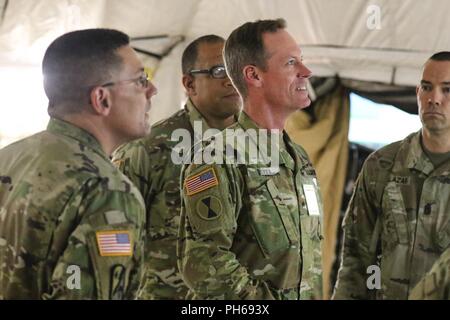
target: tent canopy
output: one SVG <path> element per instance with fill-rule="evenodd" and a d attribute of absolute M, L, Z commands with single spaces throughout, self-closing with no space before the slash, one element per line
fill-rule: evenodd
<path fill-rule="evenodd" d="M 315 76 L 324 77 L 337 76 L 345 79 L 400 86 L 415 86 L 418 82 L 423 63 L 432 53 L 450 48 L 450 38 L 445 31 L 450 29 L 450 2 L 443 0 L 432 0 L 420 2 L 413 0 L 264 0 L 241 1 L 235 0 L 166 0 L 131 0 L 126 2 L 118 0 L 39 0 L 35 1 L 21 0 L 1 0 L 0 5 L 1 16 L 0 37 L 0 68 L 15 67 L 39 66 L 45 49 L 52 40 L 63 33 L 71 30 L 95 27 L 104 27 L 122 30 L 133 38 L 148 37 L 152 39 L 132 41 L 135 47 L 154 53 L 163 57 L 145 56 L 146 64 L 155 69 L 155 81 L 160 93 L 155 99 L 152 121 L 156 121 L 170 114 L 179 107 L 182 99 L 180 57 L 185 46 L 196 37 L 209 33 L 217 34 L 226 37 L 235 28 L 244 22 L 258 19 L 283 17 L 287 22 L 288 29 L 301 46 L 306 63 L 312 70 Z M 409 95 L 410 106 L 402 108 L 414 113 L 414 102 Z"/>

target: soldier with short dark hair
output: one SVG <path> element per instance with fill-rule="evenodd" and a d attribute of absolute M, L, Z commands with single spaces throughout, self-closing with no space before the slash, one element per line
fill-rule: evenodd
<path fill-rule="evenodd" d="M 178 264 L 189 290 L 188 298 L 199 299 L 320 299 L 322 282 L 321 251 L 321 226 L 322 204 L 315 172 L 304 149 L 293 143 L 283 129 L 286 119 L 292 113 L 311 104 L 306 87 L 311 71 L 302 63 L 302 53 L 297 43 L 285 29 L 285 20 L 279 19 L 245 23 L 232 32 L 225 44 L 224 57 L 227 71 L 243 100 L 243 110 L 239 116 L 237 123 L 211 138 L 202 141 L 198 151 L 194 146 L 190 164 L 184 167 L 182 174 L 182 200 L 180 230 L 178 246 Z"/>
<path fill-rule="evenodd" d="M 241 104 L 240 99 L 225 71 L 222 55 L 224 39 L 215 35 L 206 35 L 192 41 L 185 49 L 182 56 L 182 81 L 188 97 L 185 107 L 168 118 L 161 121 L 152 126 L 151 135 L 121 147 L 114 155 L 114 161 L 119 167 L 136 185 L 143 195 L 147 208 L 147 237 L 148 243 L 145 261 L 145 284 L 139 295 L 139 299 L 185 299 L 187 288 L 182 279 L 176 263 L 176 247 L 180 215 L 180 191 L 179 182 L 182 163 L 174 160 L 174 154 L 182 158 L 178 153 L 179 144 L 184 145 L 187 153 L 196 139 L 201 141 L 204 133 L 212 128 L 220 130 L 234 123 Z M 178 141 L 178 138 L 172 139 L 172 135 L 178 131 L 186 134 L 186 141 Z M 195 135 L 194 128 L 200 128 Z"/>
<path fill-rule="evenodd" d="M 45 91 L 49 100 L 48 111 L 51 117 L 46 130 L 12 144 L 0 150 L 0 299 L 134 299 L 141 280 L 144 243 L 145 211 L 143 200 L 137 189 L 110 161 L 109 156 L 122 143 L 144 136 L 149 130 L 147 114 L 150 108 L 150 100 L 157 90 L 149 80 L 136 53 L 129 45 L 129 37 L 120 31 L 105 29 L 88 29 L 64 34 L 52 42 L 45 53 L 42 65 Z"/>
<path fill-rule="evenodd" d="M 450 52 L 440 52 L 431 56 L 424 65 L 422 78 L 416 90 L 420 117 L 422 124 L 421 130 L 411 134 L 403 140 L 386 146 L 375 152 L 367 159 L 361 172 L 343 222 L 344 238 L 342 260 L 334 295 L 334 299 L 407 299 L 411 290 L 430 269 L 438 258 L 450 245 Z M 380 279 L 381 288 L 368 288 L 369 266 L 378 266 Z"/>

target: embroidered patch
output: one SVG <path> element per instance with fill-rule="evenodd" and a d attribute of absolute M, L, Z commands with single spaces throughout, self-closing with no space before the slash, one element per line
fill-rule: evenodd
<path fill-rule="evenodd" d="M 132 246 L 129 231 L 100 231 L 96 233 L 97 244 L 101 257 L 110 256 L 132 256 Z"/>
<path fill-rule="evenodd" d="M 404 185 L 410 185 L 410 177 L 406 176 L 395 176 L 391 179 L 397 184 Z"/>
<path fill-rule="evenodd" d="M 205 220 L 214 220 L 220 217 L 222 213 L 222 205 L 220 201 L 217 197 L 211 196 L 207 196 L 203 198 L 202 198 L 197 202 L 196 211 L 197 213 L 200 217 L 201 218 Z"/>
<path fill-rule="evenodd" d="M 214 171 L 213 168 L 209 168 L 193 176 L 187 178 L 185 181 L 186 194 L 189 196 L 194 195 L 202 191 L 206 190 L 210 188 L 218 185 L 218 180 Z"/>

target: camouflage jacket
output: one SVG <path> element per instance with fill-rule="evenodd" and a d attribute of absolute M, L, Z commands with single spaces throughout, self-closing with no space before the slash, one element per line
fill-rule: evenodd
<path fill-rule="evenodd" d="M 178 129 L 185 129 L 189 134 L 189 145 L 193 143 L 194 121 L 200 121 L 204 130 L 208 128 L 205 120 L 189 100 L 184 109 L 177 112 L 169 118 L 161 121 L 152 126 L 151 133 L 146 137 L 123 146 L 114 153 L 113 160 L 120 170 L 132 180 L 143 195 L 147 211 L 147 246 L 145 256 L 145 282 L 139 294 L 139 299 L 184 299 L 188 290 L 182 280 L 176 262 L 176 247 L 179 224 L 181 203 L 180 196 L 180 180 L 181 164 L 175 164 L 172 160 L 172 151 L 177 148 L 178 141 L 171 141 L 171 134 Z"/>
<path fill-rule="evenodd" d="M 450 249 L 447 249 L 435 263 L 429 272 L 422 279 L 415 287 L 411 292 L 409 296 L 409 300 L 450 300 Z"/>
<path fill-rule="evenodd" d="M 304 150 L 289 140 L 287 134 L 283 132 L 285 146 L 278 149 L 280 166 L 271 171 L 263 162 L 239 164 L 225 163 L 197 164 L 193 163 L 184 167 L 182 174 L 182 203 L 178 252 L 178 263 L 185 282 L 190 289 L 188 297 L 198 299 L 294 299 L 321 298 L 322 275 L 321 258 L 321 223 L 322 207 L 315 172 Z M 219 140 L 229 141 L 227 137 L 237 130 L 259 129 L 243 111 L 236 124 L 228 128 L 209 142 L 204 142 L 200 153 L 209 148 L 215 148 Z M 252 157 L 248 148 L 249 154 L 238 154 L 243 150 L 236 147 L 232 152 L 237 157 Z M 256 143 L 259 153 L 261 145 L 250 137 L 250 141 Z M 304 190 L 308 192 L 308 208 Z M 315 211 L 313 216 L 309 210 L 309 205 Z"/>
<path fill-rule="evenodd" d="M 145 218 L 144 203 L 138 191 L 126 177 L 114 167 L 96 139 L 85 131 L 68 123 L 51 118 L 47 130 L 15 143 L 0 150 L 0 299 L 131 299 L 135 297 L 142 273 Z"/>
<path fill-rule="evenodd" d="M 335 299 L 407 299 L 409 292 L 425 274 L 450 243 L 450 162 L 445 163 L 435 169 L 423 151 L 420 140 L 422 135 L 418 132 L 410 135 L 404 140 L 389 145 L 373 153 L 366 161 L 361 172 L 343 222 L 344 238 L 342 260 L 334 295 Z M 368 273 L 367 268 L 372 265 L 378 265 L 381 272 L 381 289 L 369 290 L 367 286 Z"/>

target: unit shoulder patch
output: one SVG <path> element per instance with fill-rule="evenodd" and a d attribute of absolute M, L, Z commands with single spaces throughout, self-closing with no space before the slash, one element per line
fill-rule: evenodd
<path fill-rule="evenodd" d="M 219 218 L 222 214 L 222 207 L 223 207 L 221 202 L 217 197 L 209 195 L 202 198 L 198 200 L 196 207 L 196 211 L 200 218 L 204 219 L 205 220 L 214 220 Z"/>

